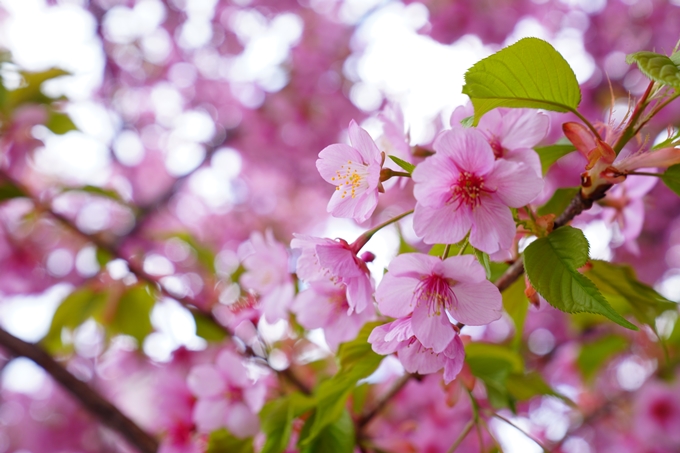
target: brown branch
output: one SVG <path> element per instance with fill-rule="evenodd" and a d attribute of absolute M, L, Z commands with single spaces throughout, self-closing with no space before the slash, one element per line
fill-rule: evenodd
<path fill-rule="evenodd" d="M 198 314 L 206 317 L 222 330 L 227 337 L 232 338 L 236 335 L 217 320 L 211 310 L 203 309 L 199 303 L 189 296 L 180 296 L 168 290 L 158 279 L 144 271 L 143 267 L 135 262 L 130 258 L 123 255 L 119 249 L 96 235 L 90 235 L 80 230 L 74 222 L 67 217 L 55 211 L 47 204 L 41 201 L 25 186 L 2 169 L 0 169 L 0 178 L 6 180 L 21 190 L 25 196 L 31 199 L 35 206 L 37 211 L 47 213 L 65 227 L 86 241 L 92 243 L 98 248 L 106 252 L 115 258 L 125 261 L 131 273 L 135 275 L 138 279 L 144 281 L 154 287 L 166 296 L 177 301 L 190 311 L 194 315 Z M 291 370 L 280 372 L 271 368 L 266 357 L 262 357 L 255 353 L 252 348 L 246 347 L 245 352 L 248 357 L 263 359 L 265 365 L 285 378 L 305 394 L 311 394 L 311 390 L 295 376 Z"/>
<path fill-rule="evenodd" d="M 33 361 L 44 369 L 56 381 L 65 389 L 78 399 L 82 405 L 102 423 L 120 434 L 141 452 L 146 453 L 155 453 L 158 448 L 158 441 L 152 436 L 143 430 L 117 408 L 84 382 L 76 378 L 44 351 L 34 344 L 28 343 L 14 336 L 0 328 L 0 344 L 15 356 L 23 356 Z"/>
<path fill-rule="evenodd" d="M 408 373 L 401 377 L 400 377 L 387 393 L 380 398 L 374 407 L 366 413 L 357 421 L 357 426 L 361 432 L 364 429 L 378 413 L 384 409 L 391 399 L 395 396 L 404 388 L 411 378 L 415 377 L 415 374 Z"/>

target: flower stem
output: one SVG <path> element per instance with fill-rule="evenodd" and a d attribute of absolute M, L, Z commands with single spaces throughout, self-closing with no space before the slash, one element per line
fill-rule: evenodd
<path fill-rule="evenodd" d="M 634 171 L 632 172 L 628 172 L 627 175 L 649 176 L 658 177 L 662 177 L 663 175 L 663 173 L 644 172 L 640 172 Z"/>
<path fill-rule="evenodd" d="M 654 86 L 655 82 L 651 81 L 640 99 L 638 100 L 625 128 L 612 148 L 617 155 L 629 141 L 640 129 L 636 128 L 636 124 L 648 104 L 647 100 Z"/>
<path fill-rule="evenodd" d="M 532 435 L 528 433 L 522 429 L 514 423 L 508 419 L 495 412 L 491 411 L 487 411 L 487 415 L 495 417 L 503 421 L 518 430 L 526 436 L 533 441 L 546 453 L 550 453 L 550 450 L 540 441 Z"/>
<path fill-rule="evenodd" d="M 471 430 L 474 424 L 473 420 L 470 420 L 465 426 L 463 430 L 454 443 L 447 452 L 447 453 L 451 453 L 455 452 L 458 447 L 467 436 Z"/>
<path fill-rule="evenodd" d="M 351 250 L 355 253 L 358 253 L 374 234 L 383 228 L 391 224 L 400 220 L 408 215 L 413 213 L 415 210 L 410 210 L 390 219 L 375 227 L 365 232 L 350 245 Z"/>

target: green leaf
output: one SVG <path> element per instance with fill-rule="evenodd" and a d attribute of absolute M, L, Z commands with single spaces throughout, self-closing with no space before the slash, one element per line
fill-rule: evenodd
<path fill-rule="evenodd" d="M 506 381 L 513 367 L 512 363 L 505 358 L 498 356 L 468 355 L 466 346 L 466 361 L 472 374 L 484 382 L 487 392 L 488 400 L 494 408 L 513 407 L 513 402 L 507 390 Z M 474 344 L 472 342 L 468 347 Z"/>
<path fill-rule="evenodd" d="M 294 419 L 311 409 L 314 405 L 314 400 L 298 392 L 295 392 L 282 398 L 270 401 L 266 404 L 260 412 L 262 430 L 266 437 L 266 440 L 261 453 L 279 453 L 284 451 L 288 446 L 292 429 L 292 423 Z"/>
<path fill-rule="evenodd" d="M 324 428 L 314 440 L 303 446 L 300 453 L 314 453 L 318 452 L 329 453 L 353 453 L 355 445 L 355 433 L 353 421 L 348 411 L 344 410 L 338 419 Z M 315 421 L 315 416 L 307 422 L 303 429 L 301 435 L 305 434 L 305 429 L 308 425 L 312 427 Z"/>
<path fill-rule="evenodd" d="M 225 328 L 217 324 L 214 320 L 203 314 L 193 311 L 192 313 L 196 326 L 196 335 L 204 339 L 209 342 L 222 342 L 226 337 L 226 333 Z"/>
<path fill-rule="evenodd" d="M 466 72 L 463 93 L 470 97 L 475 110 L 474 125 L 487 112 L 498 107 L 518 107 L 538 108 L 560 112 L 575 112 L 580 102 L 581 96 L 579 85 L 573 71 L 566 61 L 548 42 L 535 38 L 525 38 L 478 62 Z"/>
<path fill-rule="evenodd" d="M 8 182 L 2 181 L 0 184 L 0 202 L 15 198 L 19 198 L 27 195 L 18 187 L 13 184 Z"/>
<path fill-rule="evenodd" d="M 51 131 L 56 134 L 62 135 L 68 132 L 73 130 L 77 130 L 77 128 L 71 119 L 67 114 L 55 111 L 50 108 L 48 120 L 45 125 Z"/>
<path fill-rule="evenodd" d="M 155 298 L 147 284 L 132 286 L 120 297 L 114 314 L 107 326 L 112 333 L 118 333 L 128 335 L 136 339 L 140 348 L 145 338 L 154 330 L 150 321 L 151 311 L 155 303 Z"/>
<path fill-rule="evenodd" d="M 211 433 L 208 440 L 207 453 L 254 453 L 253 441 L 252 437 L 242 439 L 234 436 L 225 429 L 220 429 Z"/>
<path fill-rule="evenodd" d="M 491 279 L 492 271 L 489 256 L 488 254 L 477 249 L 473 248 L 475 256 L 480 263 L 485 268 L 486 274 L 487 279 Z"/>
<path fill-rule="evenodd" d="M 670 167 L 662 174 L 661 178 L 665 185 L 678 195 L 680 195 L 680 164 L 677 164 Z"/>
<path fill-rule="evenodd" d="M 629 322 L 614 310 L 592 282 L 577 270 L 587 263 L 589 248 L 587 240 L 581 231 L 568 225 L 554 231 L 546 237 L 537 239 L 527 247 L 524 253 L 525 268 L 529 279 L 534 287 L 553 307 L 568 313 L 586 312 L 600 314 L 628 329 L 637 330 L 637 327 Z"/>
<path fill-rule="evenodd" d="M 389 155 L 389 158 L 393 161 L 400 167 L 410 174 L 412 173 L 416 166 L 398 157 L 393 155 Z"/>
<path fill-rule="evenodd" d="M 49 353 L 53 354 L 65 351 L 65 346 L 62 342 L 61 336 L 63 328 L 74 329 L 79 326 L 91 317 L 98 315 L 102 310 L 106 304 L 107 292 L 97 292 L 88 287 L 83 287 L 76 289 L 63 300 L 55 312 L 48 332 L 41 342 L 43 346 Z"/>
<path fill-rule="evenodd" d="M 478 358 L 491 358 L 506 361 L 509 365 L 509 370 L 515 373 L 524 373 L 524 363 L 522 357 L 515 351 L 499 344 L 479 342 L 474 342 L 469 344 L 465 347 L 466 355 L 466 360 L 475 360 Z"/>
<path fill-rule="evenodd" d="M 513 340 L 513 346 L 515 350 L 518 350 L 521 344 L 524 324 L 528 310 L 529 301 L 524 292 L 525 288 L 525 282 L 523 278 L 518 278 L 512 285 L 502 292 L 503 306 L 505 310 L 511 318 L 515 326 L 515 336 Z"/>
<path fill-rule="evenodd" d="M 639 281 L 630 266 L 616 265 L 605 261 L 591 260 L 592 266 L 587 273 L 589 277 L 608 300 L 617 296 L 626 303 L 629 310 L 639 322 L 649 325 L 656 332 L 656 318 L 666 311 L 677 310 L 678 305 L 664 297 L 651 287 Z"/>
<path fill-rule="evenodd" d="M 106 189 L 101 187 L 90 185 L 84 185 L 86 186 L 74 187 L 67 187 L 62 189 L 62 192 L 69 192 L 73 191 L 84 192 L 95 195 L 111 199 L 118 202 L 125 203 L 119 194 L 115 190 L 111 189 Z"/>
<path fill-rule="evenodd" d="M 555 193 L 548 202 L 538 209 L 537 213 L 541 216 L 549 214 L 554 214 L 558 217 L 566 209 L 580 190 L 579 186 L 574 188 L 562 188 L 556 189 Z"/>
<path fill-rule="evenodd" d="M 600 368 L 612 357 L 628 348 L 628 340 L 622 336 L 612 335 L 597 340 L 593 342 L 582 345 L 580 353 L 577 359 L 577 365 L 586 380 L 590 381 L 597 373 Z"/>
<path fill-rule="evenodd" d="M 506 380 L 506 385 L 509 392 L 517 401 L 525 401 L 540 395 L 547 395 L 560 396 L 548 385 L 540 374 L 536 372 L 532 372 L 525 374 L 510 374 Z"/>
<path fill-rule="evenodd" d="M 358 381 L 369 376 L 376 370 L 384 357 L 375 353 L 368 342 L 368 338 L 373 329 L 383 323 L 373 322 L 365 325 L 354 340 L 340 345 L 337 356 L 340 363 L 340 368 L 337 374 L 331 378 L 320 383 L 315 392 L 315 399 L 317 403 L 314 419 L 306 436 L 301 436 L 301 444 L 306 446 L 316 438 L 324 428 L 338 420 L 344 411 L 348 397 L 357 385 Z"/>
<path fill-rule="evenodd" d="M 570 144 L 555 144 L 553 145 L 534 148 L 539 156 L 542 168 L 543 176 L 547 173 L 551 165 L 564 156 L 573 152 L 576 148 Z"/>
<path fill-rule="evenodd" d="M 640 71 L 652 80 L 661 84 L 676 88 L 680 88 L 680 71 L 677 64 L 673 60 L 667 56 L 647 51 L 643 51 L 630 54 L 625 58 L 628 64 L 636 63 Z"/>
<path fill-rule="evenodd" d="M 21 72 L 24 82 L 22 86 L 14 90 L 7 92 L 5 102 L 3 106 L 5 110 L 11 112 L 21 105 L 26 103 L 43 104 L 49 104 L 54 100 L 41 92 L 41 87 L 44 82 L 51 79 L 71 74 L 63 70 L 54 68 L 45 71 L 32 73 L 33 72 Z"/>
<path fill-rule="evenodd" d="M 473 126 L 474 116 L 470 116 L 461 120 L 460 123 L 463 127 L 468 128 Z"/>

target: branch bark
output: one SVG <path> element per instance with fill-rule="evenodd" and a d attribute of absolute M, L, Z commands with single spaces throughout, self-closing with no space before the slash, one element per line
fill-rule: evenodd
<path fill-rule="evenodd" d="M 158 441 L 121 412 L 118 408 L 104 398 L 86 383 L 76 378 L 44 351 L 35 344 L 28 343 L 12 335 L 0 328 L 0 344 L 13 355 L 25 357 L 33 361 L 44 369 L 56 381 L 71 394 L 93 415 L 104 425 L 117 432 L 122 436 L 142 453 L 155 453 L 158 449 Z"/>

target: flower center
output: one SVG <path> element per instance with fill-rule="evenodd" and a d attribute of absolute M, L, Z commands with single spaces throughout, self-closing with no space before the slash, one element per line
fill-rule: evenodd
<path fill-rule="evenodd" d="M 423 277 L 416 287 L 414 294 L 417 304 L 426 304 L 430 315 L 440 316 L 442 311 L 458 305 L 457 297 L 452 289 L 453 281 L 437 274 L 432 274 Z"/>
<path fill-rule="evenodd" d="M 488 141 L 493 151 L 496 158 L 497 159 L 502 158 L 504 155 L 504 149 L 500 143 L 500 141 L 494 136 L 488 140 Z"/>
<path fill-rule="evenodd" d="M 451 186 L 452 195 L 450 202 L 456 201 L 458 204 L 457 208 L 464 204 L 473 209 L 481 203 L 481 197 L 483 192 L 490 193 L 493 191 L 484 188 L 484 179 L 476 174 L 467 172 L 461 172 L 457 181 Z"/>
<path fill-rule="evenodd" d="M 361 163 L 356 163 L 348 159 L 347 164 L 341 165 L 339 170 L 336 171 L 336 176 L 330 179 L 339 185 L 335 189 L 339 191 L 342 190 L 341 198 L 344 198 L 349 195 L 352 199 L 356 197 L 358 189 L 366 189 L 368 184 L 366 181 L 368 174 L 368 165 Z"/>

